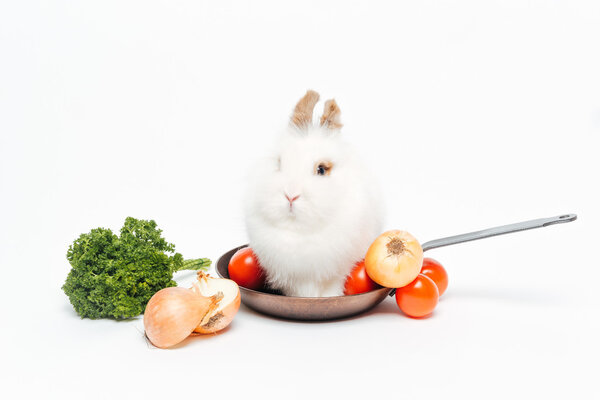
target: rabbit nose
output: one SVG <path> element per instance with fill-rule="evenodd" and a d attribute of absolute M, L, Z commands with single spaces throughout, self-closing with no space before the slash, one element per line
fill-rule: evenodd
<path fill-rule="evenodd" d="M 300 195 L 292 196 L 291 196 L 286 193 L 284 193 L 286 198 L 290 204 L 291 207 L 292 203 L 300 197 Z"/>

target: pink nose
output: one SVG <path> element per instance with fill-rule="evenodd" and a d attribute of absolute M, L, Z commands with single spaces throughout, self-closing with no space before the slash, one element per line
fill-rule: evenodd
<path fill-rule="evenodd" d="M 291 197 L 286 194 L 285 195 L 286 199 L 289 201 L 290 205 L 291 206 L 293 202 L 299 198 L 300 196 L 301 195 L 294 196 L 296 197 Z"/>

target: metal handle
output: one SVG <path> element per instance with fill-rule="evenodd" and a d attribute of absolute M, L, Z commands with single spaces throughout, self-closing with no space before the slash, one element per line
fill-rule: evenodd
<path fill-rule="evenodd" d="M 577 219 L 577 214 L 564 214 L 559 216 L 532 220 L 481 230 L 454 236 L 447 237 L 426 242 L 422 246 L 423 251 L 455 244 L 476 240 L 509 233 L 544 227 L 560 223 L 572 222 Z M 396 288 L 390 292 L 390 297 L 395 294 Z"/>
<path fill-rule="evenodd" d="M 544 227 L 555 224 L 570 222 L 576 220 L 577 216 L 576 214 L 565 214 L 556 217 L 536 219 L 477 231 L 459 235 L 447 237 L 427 242 L 422 245 L 423 251 L 445 246 L 471 241 L 525 230 Z"/>

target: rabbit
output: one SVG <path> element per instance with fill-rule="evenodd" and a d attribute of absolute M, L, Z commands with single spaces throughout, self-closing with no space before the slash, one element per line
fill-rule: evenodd
<path fill-rule="evenodd" d="M 383 208 L 378 185 L 355 151 L 341 136 L 340 110 L 334 99 L 325 102 L 324 111 L 318 125 L 312 123 L 313 110 L 319 99 L 319 94 L 310 89 L 295 107 L 288 127 L 279 138 L 273 152 L 267 157 L 258 161 L 248 176 L 245 203 L 244 217 L 249 243 L 266 275 L 267 284 L 287 296 L 308 297 L 327 297 L 343 295 L 345 280 L 356 264 L 363 259 L 370 245 L 381 232 Z"/>

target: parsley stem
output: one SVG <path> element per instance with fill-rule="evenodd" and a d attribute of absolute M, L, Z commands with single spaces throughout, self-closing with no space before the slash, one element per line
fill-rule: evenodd
<path fill-rule="evenodd" d="M 183 270 L 206 270 L 210 267 L 211 263 L 211 260 L 207 258 L 200 258 L 198 259 L 190 259 L 184 260 L 182 265 L 181 267 L 176 269 L 176 271 Z"/>

